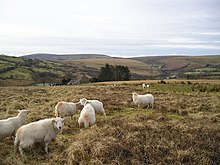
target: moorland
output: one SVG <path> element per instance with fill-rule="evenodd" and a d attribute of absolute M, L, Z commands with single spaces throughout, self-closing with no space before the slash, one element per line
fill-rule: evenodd
<path fill-rule="evenodd" d="M 107 117 L 97 114 L 97 124 L 88 128 L 79 128 L 77 122 L 80 111 L 72 119 L 66 117 L 63 131 L 58 135 L 56 139 L 49 144 L 49 154 L 45 155 L 43 148 L 39 145 L 25 152 L 28 160 L 26 164 L 63 165 L 81 164 L 85 165 L 92 164 L 117 164 L 126 165 L 167 164 L 187 164 L 191 165 L 204 164 L 209 165 L 220 164 L 220 80 L 167 80 L 163 81 L 159 80 L 142 80 L 140 81 L 110 82 L 102 83 L 91 83 L 79 85 L 63 86 L 38 87 L 34 86 L 22 86 L 0 87 L 0 118 L 2 119 L 17 115 L 17 109 L 29 109 L 28 122 L 36 121 L 40 119 L 54 117 L 54 108 L 58 101 L 68 101 L 77 102 L 81 98 L 94 99 L 98 99 L 103 102 Z M 0 141 L 0 165 L 19 165 L 23 163 L 19 153 L 14 152 L 13 139 L 10 137 Z M 155 104 L 154 109 L 147 109 L 143 107 L 139 109 L 132 102 L 131 93 L 135 91 L 140 94 L 149 93 L 153 94 L 155 98 Z M 141 83 L 147 83 L 151 87 L 142 89 Z"/>
<path fill-rule="evenodd" d="M 42 84 L 51 83 L 49 84 L 60 83 L 64 79 L 80 80 L 83 76 L 88 79 L 97 78 L 101 67 L 108 63 L 111 65 L 120 65 L 127 66 L 131 73 L 131 80 L 142 80 L 157 79 L 157 80 L 168 79 L 220 79 L 220 55 L 198 56 L 150 56 L 146 57 L 124 58 L 118 58 L 105 55 L 99 55 L 91 54 L 87 55 L 83 54 L 75 55 L 64 55 L 42 54 L 34 54 L 32 55 L 16 57 L 3 55 L 0 55 L 0 86 L 12 86 L 14 85 L 18 86 Z"/>

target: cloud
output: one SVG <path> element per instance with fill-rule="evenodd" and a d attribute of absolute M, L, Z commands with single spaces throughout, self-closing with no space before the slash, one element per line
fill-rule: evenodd
<path fill-rule="evenodd" d="M 68 0 L 63 1 L 57 0 L 49 0 L 45 1 L 41 0 L 22 0 L 18 1 L 10 0 L 0 0 L 0 53 L 19 55 L 23 54 L 43 52 L 54 53 L 87 53 L 91 52 L 96 53 L 104 53 L 112 55 L 125 56 L 137 56 L 145 54 L 176 54 L 174 53 L 195 55 L 208 52 L 213 53 L 219 53 L 220 17 L 220 2 L 217 0 L 162 0 L 147 1 L 145 0 Z"/>
<path fill-rule="evenodd" d="M 208 35 L 218 35 L 219 37 L 220 33 L 220 32 L 204 32 L 199 34 Z"/>

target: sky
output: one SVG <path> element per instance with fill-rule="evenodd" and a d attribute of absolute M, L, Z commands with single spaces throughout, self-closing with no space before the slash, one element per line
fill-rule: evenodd
<path fill-rule="evenodd" d="M 18 56 L 36 53 L 73 54 L 89 53 L 102 54 L 118 57 L 132 57 L 154 55 L 220 55 L 220 0 L 18 0 L 0 0 L 0 54 Z"/>

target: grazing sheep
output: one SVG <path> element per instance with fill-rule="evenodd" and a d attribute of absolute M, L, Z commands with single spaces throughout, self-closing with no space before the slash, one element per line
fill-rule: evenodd
<path fill-rule="evenodd" d="M 144 82 L 142 85 L 142 88 L 149 88 L 149 84 L 146 85 Z"/>
<path fill-rule="evenodd" d="M 74 116 L 78 109 L 78 107 L 80 104 L 80 102 L 76 103 L 71 102 L 67 102 L 61 101 L 60 103 L 59 101 L 55 107 L 55 116 L 58 117 L 62 117 L 62 118 L 66 116 L 70 116 L 72 119 L 73 114 Z"/>
<path fill-rule="evenodd" d="M 95 124 L 96 119 L 95 115 L 95 111 L 92 105 L 91 104 L 90 102 L 89 104 L 87 100 L 84 104 L 84 108 L 82 110 L 80 114 L 80 116 L 78 120 L 79 128 L 82 123 L 83 123 L 85 128 L 89 127 L 91 125 Z"/>
<path fill-rule="evenodd" d="M 149 108 L 149 104 L 151 104 L 153 110 L 154 98 L 152 94 L 139 95 L 135 92 L 132 93 L 133 102 L 137 105 L 138 105 L 138 109 L 141 105 L 146 106 L 147 106 L 147 110 Z"/>
<path fill-rule="evenodd" d="M 16 130 L 23 125 L 26 124 L 26 118 L 29 111 L 30 110 L 18 110 L 19 112 L 17 116 L 15 117 L 7 118 L 9 119 L 0 120 L 0 139 L 2 139 L 8 137 L 15 136 Z"/>
<path fill-rule="evenodd" d="M 88 100 L 85 98 L 81 99 L 80 100 L 81 105 L 85 106 L 87 104 L 85 103 L 90 103 L 93 107 L 96 113 L 100 113 L 104 115 L 106 118 L 106 114 L 104 109 L 103 104 L 101 101 L 97 100 Z"/>
<path fill-rule="evenodd" d="M 16 135 L 14 143 L 15 148 L 17 149 L 18 144 L 19 146 L 19 150 L 22 157 L 24 157 L 23 149 L 27 148 L 31 148 L 35 143 L 43 143 L 45 152 L 48 153 L 48 146 L 51 140 L 56 138 L 57 134 L 62 130 L 64 124 L 63 121 L 64 121 L 62 118 L 58 117 L 57 118 L 45 119 L 30 123 L 26 125 L 24 125 L 18 129 Z"/>

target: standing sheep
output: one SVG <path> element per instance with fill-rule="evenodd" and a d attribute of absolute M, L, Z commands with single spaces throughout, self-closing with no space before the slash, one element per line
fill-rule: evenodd
<path fill-rule="evenodd" d="M 142 88 L 149 88 L 150 85 L 148 83 L 147 86 L 144 82 L 142 85 Z"/>
<path fill-rule="evenodd" d="M 97 100 L 88 100 L 85 98 L 81 99 L 80 100 L 81 105 L 85 106 L 87 104 L 85 103 L 90 103 L 93 107 L 96 113 L 100 113 L 104 115 L 106 118 L 106 114 L 104 109 L 103 104 L 101 101 Z"/>
<path fill-rule="evenodd" d="M 89 127 L 91 125 L 95 124 L 96 119 L 95 115 L 95 111 L 92 105 L 91 104 L 90 102 L 89 104 L 87 100 L 84 105 L 84 107 L 81 112 L 80 115 L 79 119 L 78 120 L 79 128 L 82 123 L 83 123 L 85 128 Z"/>
<path fill-rule="evenodd" d="M 132 97 L 134 104 L 138 105 L 138 109 L 141 105 L 146 106 L 147 106 L 147 110 L 149 107 L 149 103 L 152 107 L 153 110 L 154 98 L 152 94 L 139 95 L 135 92 L 133 92 L 132 95 Z"/>
<path fill-rule="evenodd" d="M 26 125 L 24 125 L 18 129 L 16 135 L 14 145 L 16 149 L 19 144 L 19 150 L 22 157 L 24 157 L 23 149 L 31 147 L 37 142 L 45 144 L 44 145 L 44 149 L 47 154 L 48 152 L 48 146 L 51 140 L 56 138 L 57 134 L 62 130 L 64 123 L 62 118 L 58 117 L 57 118 L 45 119 L 30 123 Z"/>
<path fill-rule="evenodd" d="M 23 125 L 26 124 L 26 118 L 29 111 L 30 110 L 18 110 L 19 112 L 17 116 L 15 117 L 7 118 L 9 119 L 0 120 L 0 139 L 2 139 L 8 137 L 15 136 L 16 130 Z"/>
<path fill-rule="evenodd" d="M 76 103 L 71 102 L 67 102 L 61 101 L 60 103 L 59 101 L 55 107 L 55 116 L 58 117 L 62 117 L 62 118 L 66 116 L 71 116 L 72 119 L 73 114 L 74 116 L 78 109 L 78 107 L 80 104 L 80 102 Z"/>

